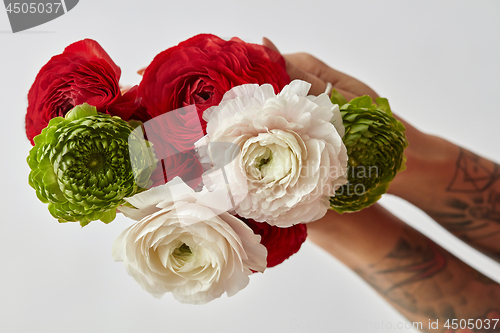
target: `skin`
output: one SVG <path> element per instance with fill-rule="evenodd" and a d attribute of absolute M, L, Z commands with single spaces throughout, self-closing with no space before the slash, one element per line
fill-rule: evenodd
<path fill-rule="evenodd" d="M 359 212 L 341 215 L 331 210 L 321 219 L 308 225 L 309 239 L 326 250 L 356 272 L 390 303 L 411 321 L 423 323 L 421 330 L 427 332 L 500 332 L 500 285 L 478 272 L 396 217 L 379 205 L 376 204 Z M 389 192 L 406 200 L 418 207 L 453 234 L 485 254 L 500 262 L 500 165 L 474 154 L 441 138 L 421 132 L 399 117 L 405 126 L 407 138 L 410 144 L 405 151 L 407 171 L 399 173 L 392 183 Z M 325 92 L 327 81 L 348 100 L 363 95 L 369 95 L 374 99 L 378 96 L 374 90 L 356 79 L 331 68 L 311 55 L 304 53 L 284 55 L 291 80 L 300 79 L 312 83 L 310 93 L 316 95 Z M 444 328 L 447 319 L 466 319 L 481 320 L 483 328 L 479 329 L 476 324 L 466 329 Z M 280 51 L 265 37 L 262 44 L 278 52 Z M 438 329 L 428 327 L 429 320 L 434 321 L 439 318 Z"/>

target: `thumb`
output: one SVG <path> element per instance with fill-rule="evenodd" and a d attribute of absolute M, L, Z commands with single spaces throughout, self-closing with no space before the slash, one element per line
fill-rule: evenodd
<path fill-rule="evenodd" d="M 286 64 L 286 70 L 289 75 L 291 80 L 299 79 L 308 82 L 312 85 L 309 93 L 313 95 L 318 95 L 325 92 L 327 86 L 325 82 L 316 76 L 312 74 L 308 73 L 304 71 L 298 67 L 288 59 L 286 55 L 284 57 Z M 263 46 L 264 46 L 276 52 L 281 54 L 278 49 L 270 40 L 263 36 Z"/>

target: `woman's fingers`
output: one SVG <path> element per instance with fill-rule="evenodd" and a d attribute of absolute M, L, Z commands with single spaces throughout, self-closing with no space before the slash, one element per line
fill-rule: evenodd
<path fill-rule="evenodd" d="M 330 67 L 312 55 L 305 53 L 296 53 L 294 54 L 289 54 L 284 56 L 287 61 L 292 63 L 300 69 L 313 75 L 326 82 L 330 82 L 336 90 L 340 91 L 340 89 L 349 92 L 356 97 L 364 95 L 369 95 L 374 99 L 378 97 L 377 93 L 365 84 L 350 76 L 334 69 Z M 349 100 L 347 96 L 344 97 Z"/>
<path fill-rule="evenodd" d="M 318 95 L 325 92 L 327 86 L 326 82 L 322 80 L 318 77 L 308 72 L 304 71 L 293 63 L 287 59 L 287 56 L 285 56 L 286 70 L 289 75 L 291 80 L 298 79 L 309 82 L 312 85 L 309 93 L 313 95 Z M 263 40 L 263 45 L 279 53 L 280 53 L 276 46 L 268 39 L 264 37 Z"/>
<path fill-rule="evenodd" d="M 278 49 L 268 38 L 264 37 L 262 39 L 262 45 L 272 50 L 281 54 L 281 53 Z"/>
<path fill-rule="evenodd" d="M 335 87 L 340 81 L 344 81 L 350 77 L 345 74 L 331 68 L 327 65 L 315 57 L 307 53 L 295 53 L 293 54 L 288 54 L 284 56 L 287 60 L 293 63 L 302 70 L 316 76 L 326 82 L 331 82 Z"/>
<path fill-rule="evenodd" d="M 287 61 L 286 65 L 286 69 L 292 80 L 299 79 L 311 83 L 311 88 L 308 94 L 316 95 L 316 96 L 320 94 L 325 92 L 327 86 L 326 82 L 315 76 L 309 73 L 303 71 L 292 63 Z"/>
<path fill-rule="evenodd" d="M 286 63 L 286 69 L 291 79 L 298 79 L 306 81 L 312 84 L 310 93 L 316 95 L 325 92 L 326 87 L 328 82 L 348 100 L 359 96 L 368 95 L 375 99 L 379 96 L 377 93 L 365 84 L 358 80 L 348 75 L 334 69 L 330 67 L 312 55 L 305 53 L 296 53 L 284 55 Z M 279 53 L 278 48 L 268 39 L 263 37 L 263 45 Z"/>
<path fill-rule="evenodd" d="M 334 87 L 334 89 L 342 95 L 348 101 L 349 101 L 357 97 L 359 97 L 359 95 L 354 94 L 351 92 L 338 87 Z"/>

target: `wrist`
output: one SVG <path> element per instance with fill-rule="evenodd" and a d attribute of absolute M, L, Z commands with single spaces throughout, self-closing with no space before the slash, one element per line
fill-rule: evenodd
<path fill-rule="evenodd" d="M 376 204 L 359 212 L 339 214 L 334 211 L 329 210 L 326 215 L 322 219 L 308 224 L 308 239 L 334 256 L 348 266 L 354 269 L 361 265 L 365 265 L 377 262 L 387 255 L 392 248 L 402 230 L 403 224 L 395 217 L 378 204 Z"/>
<path fill-rule="evenodd" d="M 407 158 L 406 165 L 406 170 L 399 173 L 391 184 L 388 193 L 398 196 L 418 206 L 425 210 L 430 209 L 436 204 L 439 204 L 440 193 L 445 191 L 452 178 L 459 152 L 459 147 L 439 137 L 423 133 L 413 129 L 407 135 L 409 145 L 405 152 Z"/>

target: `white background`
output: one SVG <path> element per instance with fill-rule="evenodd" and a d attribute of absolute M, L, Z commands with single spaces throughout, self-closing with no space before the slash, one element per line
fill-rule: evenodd
<path fill-rule="evenodd" d="M 223 297 L 205 306 L 182 305 L 168 295 L 159 301 L 141 289 L 126 273 L 122 264 L 113 262 L 110 252 L 114 238 L 132 222 L 120 217 L 108 226 L 96 221 L 82 229 L 76 223 L 58 224 L 28 185 L 29 169 L 25 161 L 31 146 L 24 134 L 27 93 L 39 69 L 54 55 L 61 53 L 67 45 L 84 38 L 92 38 L 98 41 L 122 69 L 122 84 L 138 84 L 141 78 L 135 72 L 150 62 L 157 53 L 198 33 L 213 33 L 223 37 L 237 36 L 249 42 L 259 43 L 262 36 L 268 36 L 284 53 L 307 51 L 334 67 L 367 82 L 381 95 L 388 97 L 394 110 L 419 128 L 441 136 L 499 162 L 500 82 L 500 0 L 442 1 L 431 0 L 408 1 L 275 1 L 269 0 L 235 1 L 113 1 L 82 0 L 74 9 L 58 19 L 24 32 L 12 35 L 5 10 L 0 7 L 0 112 L 1 116 L 0 267 L 0 332 L 7 332 L 274 332 L 411 332 L 404 329 L 385 330 L 379 325 L 394 325 L 405 320 L 355 274 L 313 244 L 306 243 L 299 253 L 281 265 L 253 277 L 248 287 L 232 298 Z M 452 238 L 417 209 L 395 198 L 387 196 L 381 201 L 395 213 L 495 280 L 500 282 L 500 266 Z"/>

